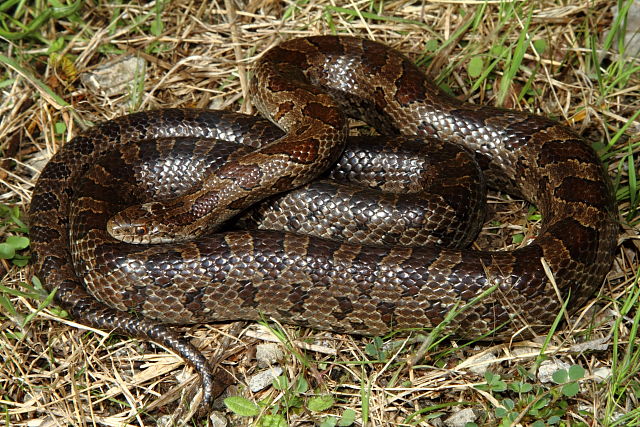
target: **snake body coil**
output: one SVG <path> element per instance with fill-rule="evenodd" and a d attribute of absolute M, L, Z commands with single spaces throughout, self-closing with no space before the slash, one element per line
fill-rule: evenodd
<path fill-rule="evenodd" d="M 267 317 L 315 328 L 361 334 L 382 334 L 393 329 L 433 327 L 443 321 L 449 310 L 463 305 L 494 285 L 496 290 L 457 316 L 446 328 L 457 335 L 476 337 L 505 325 L 495 336 L 504 336 L 524 326 L 542 327 L 552 322 L 568 294 L 577 308 L 599 287 L 611 264 L 616 241 L 616 212 L 610 181 L 592 148 L 574 132 L 552 120 L 520 112 L 463 103 L 440 92 L 408 59 L 380 43 L 345 37 L 313 37 L 288 41 L 268 51 L 256 65 L 255 101 L 287 134 L 252 117 L 200 110 L 168 110 L 133 114 L 98 125 L 64 146 L 45 167 L 34 191 L 30 208 L 32 246 L 36 257 L 36 273 L 49 289 L 57 288 L 57 301 L 77 319 L 92 326 L 157 341 L 183 355 L 203 376 L 206 403 L 211 401 L 211 371 L 202 355 L 164 322 L 176 324 Z M 305 183 L 322 173 L 341 155 L 347 123 L 341 111 L 362 118 L 383 133 L 415 135 L 452 141 L 473 150 L 489 185 L 521 196 L 538 206 L 544 220 L 536 240 L 514 251 L 484 252 L 436 247 L 375 247 L 336 242 L 281 231 L 231 231 L 215 234 L 198 218 L 211 214 L 222 222 L 264 197 Z M 151 151 L 176 146 L 184 137 L 236 140 L 258 148 L 233 158 L 210 173 L 203 188 L 189 197 L 173 200 L 164 221 L 207 234 L 201 239 L 168 245 L 139 245 L 116 242 L 105 230 L 107 218 L 126 205 L 107 184 L 124 178 L 98 166 L 86 171 L 105 153 L 125 171 L 135 170 L 134 160 L 146 154 L 128 143 L 160 138 L 161 143 L 147 145 Z M 542 257 L 553 273 L 559 297 L 544 270 Z M 145 210 L 163 216 L 154 204 Z"/>

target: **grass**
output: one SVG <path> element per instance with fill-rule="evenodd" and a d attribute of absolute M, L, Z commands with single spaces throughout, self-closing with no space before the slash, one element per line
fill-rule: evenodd
<path fill-rule="evenodd" d="M 151 425 L 168 420 L 203 425 L 184 402 L 197 378 L 178 358 L 154 345 L 83 328 L 53 305 L 24 262 L 29 253 L 20 236 L 27 237 L 23 216 L 37 172 L 60 146 L 85 126 L 136 110 L 164 107 L 205 107 L 252 111 L 246 93 L 252 61 L 276 41 L 311 34 L 349 34 L 373 38 L 407 53 L 446 90 L 469 101 L 532 111 L 567 122 L 594 144 L 613 179 L 620 212 L 621 231 L 619 252 L 605 284 L 584 308 L 539 340 L 486 344 L 447 339 L 440 333 L 363 338 L 284 326 L 269 330 L 239 322 L 184 328 L 211 360 L 219 360 L 232 385 L 223 397 L 236 396 L 240 406 L 218 404 L 216 414 L 240 425 L 430 425 L 463 409 L 474 409 L 476 425 L 639 425 L 640 301 L 638 154 L 640 150 L 640 59 L 627 55 L 619 38 L 631 0 L 617 1 L 621 14 L 614 18 L 611 0 L 512 2 L 439 1 L 418 3 L 361 0 L 326 3 L 310 0 L 281 3 L 256 0 L 232 11 L 232 2 L 84 2 L 57 0 L 6 0 L 0 6 L 0 205 L 0 245 L 4 244 L 0 262 L 0 408 L 6 425 L 28 425 L 48 421 L 63 425 Z M 489 197 L 491 216 L 476 243 L 480 247 L 505 248 L 534 234 L 537 221 L 527 205 L 497 192 Z M 115 94 L 88 89 L 85 78 L 101 66 L 129 55 L 145 59 L 146 66 Z M 280 362 L 285 372 L 263 391 L 251 392 L 243 384 L 259 370 L 253 358 L 255 347 L 273 339 L 287 351 Z M 566 375 L 543 383 L 538 373 L 551 362 L 566 362 Z M 494 357 L 487 374 L 477 373 L 472 369 L 486 353 Z M 602 382 L 595 373 L 608 373 Z"/>

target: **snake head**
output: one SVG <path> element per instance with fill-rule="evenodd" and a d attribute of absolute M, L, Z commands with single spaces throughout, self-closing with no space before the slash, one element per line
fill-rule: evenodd
<path fill-rule="evenodd" d="M 107 223 L 107 230 L 112 237 L 123 242 L 135 244 L 144 244 L 167 243 L 183 240 L 182 236 L 175 233 L 172 228 L 165 214 L 166 208 L 162 203 L 153 202 L 131 206 L 119 212 L 110 218 Z"/>

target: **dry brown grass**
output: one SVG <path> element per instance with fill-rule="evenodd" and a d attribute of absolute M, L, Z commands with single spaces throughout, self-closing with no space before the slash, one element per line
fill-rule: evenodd
<path fill-rule="evenodd" d="M 75 19 L 48 20 L 37 32 L 41 37 L 0 43 L 5 56 L 16 59 L 29 74 L 8 66 L 0 76 L 0 151 L 4 154 L 0 161 L 1 203 L 26 208 L 37 173 L 46 160 L 82 127 L 137 110 L 170 107 L 202 107 L 253 112 L 247 94 L 248 73 L 255 58 L 277 42 L 294 37 L 335 32 L 371 38 L 388 44 L 427 64 L 426 70 L 440 82 L 471 102 L 495 104 L 501 78 L 509 62 L 503 62 L 472 92 L 475 79 L 468 78 L 466 65 L 472 56 L 488 54 L 495 45 L 509 45 L 518 39 L 524 21 L 511 14 L 501 23 L 499 14 L 509 8 L 490 1 L 483 18 L 458 34 L 481 6 L 475 1 L 386 2 L 380 10 L 379 2 L 357 0 L 325 3 L 314 0 L 283 3 L 269 0 L 111 4 L 96 0 L 87 2 Z M 251 325 L 232 323 L 183 328 L 211 360 L 218 360 L 234 385 L 228 390 L 256 401 L 268 399 L 278 402 L 290 425 L 312 425 L 332 413 L 340 415 L 349 407 L 356 411 L 356 423 L 375 426 L 400 425 L 419 410 L 442 404 L 433 421 L 416 416 L 407 424 L 432 425 L 460 408 L 479 409 L 478 424 L 496 424 L 493 412 L 503 395 L 474 389 L 484 378 L 467 370 L 477 357 L 491 351 L 501 359 L 490 369 L 514 381 L 522 378 L 516 368 L 532 369 L 543 341 L 476 345 L 459 348 L 464 342 L 446 341 L 413 366 L 406 363 L 420 349 L 419 339 L 390 338 L 402 344 L 383 362 L 371 362 L 364 350 L 370 339 L 284 326 L 287 336 L 296 343 L 315 344 L 299 358 L 287 351 L 282 366 L 289 379 L 304 377 L 317 394 L 333 394 L 338 402 L 325 413 L 282 409 L 284 394 L 272 387 L 252 395 L 242 385 L 255 371 L 254 349 L 266 338 Z M 23 317 L 37 312 L 40 300 L 2 291 L 19 315 L 15 315 L 2 306 L 0 345 L 0 403 L 7 425 L 154 425 L 173 413 L 174 421 L 202 425 L 206 419 L 192 418 L 184 402 L 198 378 L 179 358 L 154 345 L 87 329 L 48 306 L 22 327 Z M 625 87 L 605 91 L 598 81 L 586 42 L 588 32 L 601 42 L 612 23 L 612 1 L 605 0 L 544 1 L 534 5 L 530 34 L 548 43 L 542 56 L 528 49 L 514 81 L 508 87 L 504 106 L 528 109 L 569 122 L 590 140 L 608 142 L 640 107 L 640 77 L 631 74 Z M 602 290 L 553 337 L 544 352 L 551 358 L 582 365 L 590 377 L 597 368 L 615 365 L 627 349 L 633 350 L 633 318 L 616 323 L 638 272 L 638 217 L 623 190 L 629 183 L 629 155 L 637 155 L 639 122 L 637 118 L 612 148 L 607 159 L 611 176 L 619 178 L 621 221 L 624 232 L 616 261 Z M 611 401 L 615 386 L 585 380 L 580 396 L 571 400 L 563 420 L 595 426 L 613 419 L 607 411 L 626 412 L 638 406 L 637 393 L 621 391 L 619 401 Z M 146 60 L 144 80 L 138 88 L 125 88 L 108 96 L 88 89 L 80 77 L 130 54 Z M 509 198 L 495 193 L 491 198 L 497 212 L 483 234 L 481 245 L 507 246 L 513 233 L 530 233 L 534 226 L 523 218 L 523 205 L 504 202 Z M 0 260 L 3 287 L 22 290 L 20 282 L 31 282 L 31 271 Z M 428 40 L 443 42 L 455 36 L 452 43 L 431 57 L 423 48 Z M 239 426 L 255 422 L 256 418 L 239 418 L 219 405 L 218 412 Z M 57 100 L 34 85 L 35 78 L 43 82 L 71 106 L 62 108 Z M 43 41 L 64 37 L 62 50 L 51 56 Z M 613 50 L 599 53 L 603 68 L 619 58 Z M 536 92 L 517 100 L 530 77 Z M 163 27 L 156 37 L 150 29 L 156 17 Z M 372 19 L 369 14 L 380 14 L 395 20 Z M 592 415 L 577 410 L 582 403 Z M 575 345 L 592 341 L 581 350 Z M 63 133 L 55 127 L 65 124 Z"/>

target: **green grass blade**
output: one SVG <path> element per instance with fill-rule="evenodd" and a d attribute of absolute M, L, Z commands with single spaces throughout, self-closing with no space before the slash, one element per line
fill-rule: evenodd
<path fill-rule="evenodd" d="M 511 87 L 512 83 L 516 77 L 519 69 L 522 63 L 523 58 L 529 44 L 528 39 L 528 33 L 533 13 L 533 8 L 531 7 L 517 42 L 508 68 L 504 74 L 500 82 L 498 95 L 497 96 L 497 105 L 503 105 Z"/>
<path fill-rule="evenodd" d="M 29 71 L 18 63 L 15 59 L 0 54 L 0 63 L 4 64 L 21 75 L 39 91 L 41 95 L 47 99 L 51 103 L 55 105 L 59 109 L 71 106 L 65 100 L 58 95 L 48 86 L 43 82 L 37 78 Z"/>

